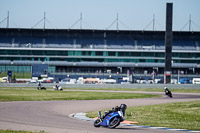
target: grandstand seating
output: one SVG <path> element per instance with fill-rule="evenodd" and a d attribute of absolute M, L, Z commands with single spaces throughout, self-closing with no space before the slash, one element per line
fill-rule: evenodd
<path fill-rule="evenodd" d="M 17 47 L 48 48 L 77 48 L 108 49 L 134 49 L 159 50 L 163 50 L 165 49 L 164 38 L 163 39 L 157 38 L 159 39 L 152 38 L 154 39 L 146 39 L 141 37 L 137 39 L 130 38 L 129 36 L 117 35 L 116 36 L 111 34 L 111 35 L 106 37 L 98 35 L 94 36 L 96 37 L 91 37 L 88 35 L 81 37 L 81 36 L 77 34 L 78 35 L 64 36 L 42 37 L 35 36 L 29 37 L 31 36 L 25 36 L 21 35 L 20 37 L 17 35 L 11 37 L 7 36 L 0 35 L 0 47 Z M 173 50 L 200 50 L 200 40 L 196 40 L 196 41 L 188 39 L 182 38 L 183 39 L 178 38 L 180 39 L 175 39 L 173 42 Z"/>

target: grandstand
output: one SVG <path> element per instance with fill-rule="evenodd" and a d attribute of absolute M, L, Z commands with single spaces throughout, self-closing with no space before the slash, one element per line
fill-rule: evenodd
<path fill-rule="evenodd" d="M 7 28 L 0 28 L 0 72 L 6 72 L 10 70 L 18 72 L 32 72 L 32 67 L 36 65 L 48 65 L 48 71 L 43 71 L 41 74 L 47 73 L 52 76 L 56 77 L 69 75 L 73 77 L 85 76 L 106 77 L 110 75 L 117 77 L 128 75 L 126 73 L 136 75 L 145 76 L 154 72 L 159 75 L 164 73 L 165 47 L 165 31 L 150 31 L 116 30 L 108 30 L 70 29 L 29 29 Z M 184 74 L 189 74 L 194 76 L 200 74 L 200 32 L 196 32 L 174 31 L 173 34 L 172 61 L 172 75 L 176 75 L 181 70 Z"/>

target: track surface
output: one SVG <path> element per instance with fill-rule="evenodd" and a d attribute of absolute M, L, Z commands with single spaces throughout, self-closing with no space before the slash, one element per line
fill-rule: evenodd
<path fill-rule="evenodd" d="M 171 131 L 145 128 L 141 128 L 120 126 L 115 129 L 110 129 L 101 127 L 99 128 L 94 128 L 92 122 L 89 122 L 70 118 L 69 115 L 73 113 L 84 112 L 96 110 L 105 109 L 111 108 L 124 102 L 128 106 L 141 106 L 145 105 L 166 103 L 177 102 L 191 101 L 196 100 L 200 100 L 200 94 L 190 94 L 176 93 L 172 99 L 167 97 L 157 98 L 132 99 L 116 100 L 93 100 L 71 101 L 31 101 L 25 102 L 27 101 L 9 102 L 0 102 L 0 129 L 24 130 L 27 131 L 44 131 L 52 133 L 108 133 L 106 132 L 113 133 L 162 133 L 181 133 L 181 131 Z M 163 95 L 163 93 L 154 93 L 159 94 Z M 136 92 L 129 92 L 132 93 L 138 93 Z M 148 91 L 143 93 L 149 93 Z"/>

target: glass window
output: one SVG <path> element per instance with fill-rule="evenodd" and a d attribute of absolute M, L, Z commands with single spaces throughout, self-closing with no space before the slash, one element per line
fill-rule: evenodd
<path fill-rule="evenodd" d="M 10 71 L 15 72 L 31 72 L 31 66 L 14 66 L 8 65 L 10 66 L 0 66 L 0 71 L 2 72 L 6 72 L 10 70 Z"/>
<path fill-rule="evenodd" d="M 91 54 L 91 52 L 89 51 L 83 51 L 82 54 L 84 56 L 90 56 Z"/>
<path fill-rule="evenodd" d="M 124 52 L 118 52 L 118 56 L 124 56 Z"/>
<path fill-rule="evenodd" d="M 95 51 L 91 51 L 91 56 L 95 56 Z"/>
<path fill-rule="evenodd" d="M 68 51 L 68 55 L 70 56 L 74 56 L 74 51 Z"/>
<path fill-rule="evenodd" d="M 68 51 L 55 51 L 56 53 L 56 55 L 68 56 Z"/>
<path fill-rule="evenodd" d="M 32 54 L 32 52 L 27 50 L 19 50 L 19 54 L 22 55 L 28 55 Z"/>
<path fill-rule="evenodd" d="M 101 51 L 96 51 L 96 56 L 103 56 L 103 52 Z"/>
<path fill-rule="evenodd" d="M 80 51 L 75 51 L 75 56 L 82 56 L 82 52 Z"/>
<path fill-rule="evenodd" d="M 43 51 L 37 50 L 33 50 L 32 53 L 34 55 L 43 55 Z"/>
<path fill-rule="evenodd" d="M 172 57 L 179 57 L 179 53 L 172 53 Z"/>
<path fill-rule="evenodd" d="M 0 50 L 0 55 L 2 55 L 7 54 L 7 50 Z"/>
<path fill-rule="evenodd" d="M 55 73 L 56 67 L 54 66 L 49 66 L 48 68 L 48 72 L 53 73 Z"/>
<path fill-rule="evenodd" d="M 108 56 L 108 52 L 106 51 L 104 51 L 103 54 L 103 56 Z"/>
<path fill-rule="evenodd" d="M 131 56 L 137 57 L 141 56 L 141 52 L 131 52 L 130 55 Z"/>
<path fill-rule="evenodd" d="M 143 52 L 142 55 L 146 57 L 154 57 L 155 56 L 153 52 Z"/>
<path fill-rule="evenodd" d="M 6 66 L 0 66 L 0 72 L 5 72 L 6 70 Z"/>
<path fill-rule="evenodd" d="M 7 51 L 9 55 L 18 55 L 18 50 L 9 50 Z"/>
<path fill-rule="evenodd" d="M 118 52 L 118 56 L 124 56 L 129 57 L 131 54 L 131 52 Z"/>
<path fill-rule="evenodd" d="M 146 59 L 145 62 L 150 62 L 154 63 L 156 61 L 153 59 Z"/>
<path fill-rule="evenodd" d="M 55 55 L 55 51 L 44 51 L 44 55 Z"/>
<path fill-rule="evenodd" d="M 155 55 L 155 57 L 165 57 L 165 53 L 156 52 Z"/>
<path fill-rule="evenodd" d="M 115 52 L 108 52 L 108 56 L 115 56 Z"/>
<path fill-rule="evenodd" d="M 139 62 L 145 62 L 145 59 L 139 59 Z"/>

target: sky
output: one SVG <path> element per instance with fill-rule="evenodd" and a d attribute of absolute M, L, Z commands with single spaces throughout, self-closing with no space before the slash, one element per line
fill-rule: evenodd
<path fill-rule="evenodd" d="M 118 15 L 118 30 L 153 30 L 153 15 L 155 19 L 155 30 L 165 30 L 166 12 L 166 3 L 173 3 L 173 31 L 189 31 L 189 19 L 191 13 L 191 31 L 200 31 L 200 0 L 0 0 L 0 27 L 6 27 L 6 21 L 2 21 L 7 17 L 7 13 L 9 10 L 9 28 L 44 28 L 44 23 L 42 20 L 44 17 L 44 11 L 46 14 L 45 28 L 62 29 L 81 29 L 79 28 L 86 29 L 102 29 L 117 30 L 117 13 Z M 80 17 L 82 12 L 82 27 L 81 25 Z M 40 21 L 41 19 L 41 23 L 37 24 Z"/>

